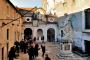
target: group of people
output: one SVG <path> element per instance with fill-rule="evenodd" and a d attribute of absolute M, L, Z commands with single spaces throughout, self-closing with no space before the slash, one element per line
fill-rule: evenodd
<path fill-rule="evenodd" d="M 27 53 L 28 46 L 28 42 L 23 40 L 23 38 L 20 42 L 16 41 L 14 42 L 14 46 L 10 48 L 8 55 L 9 59 L 10 60 L 15 60 L 13 59 L 18 57 L 20 52 Z"/>
<path fill-rule="evenodd" d="M 26 54 L 27 52 L 29 56 L 29 60 L 32 60 L 36 58 L 37 56 L 38 58 L 39 53 L 38 52 L 41 48 L 42 50 L 42 57 L 44 57 L 44 54 L 45 56 L 45 58 L 45 60 L 51 60 L 48 56 L 48 54 L 47 54 L 45 55 L 45 50 L 46 51 L 45 43 L 42 43 L 40 48 L 39 44 L 36 42 L 36 38 L 28 40 L 21 40 L 20 42 L 16 41 L 14 44 L 14 46 L 10 48 L 9 55 L 8 53 L 9 60 L 15 60 L 13 59 L 18 57 L 20 52 L 22 52 Z"/>

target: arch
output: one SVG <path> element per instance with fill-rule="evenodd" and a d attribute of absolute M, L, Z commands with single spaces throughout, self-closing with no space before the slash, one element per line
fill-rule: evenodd
<path fill-rule="evenodd" d="M 37 32 L 37 36 L 42 36 L 43 34 L 43 30 L 42 29 L 38 29 Z"/>
<path fill-rule="evenodd" d="M 37 32 L 37 40 L 41 41 L 43 36 L 43 30 L 42 29 L 38 29 Z"/>
<path fill-rule="evenodd" d="M 28 28 L 27 27 L 24 31 L 24 39 L 28 39 L 27 40 L 32 38 L 32 29 Z"/>
<path fill-rule="evenodd" d="M 50 42 L 54 42 L 55 40 L 55 29 L 51 28 L 50 27 L 47 31 L 47 41 Z"/>

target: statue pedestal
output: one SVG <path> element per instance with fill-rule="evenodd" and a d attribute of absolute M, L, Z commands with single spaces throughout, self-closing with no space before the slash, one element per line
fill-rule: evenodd
<path fill-rule="evenodd" d="M 67 40 L 64 40 L 60 42 L 60 57 L 73 57 L 72 48 L 72 42 Z"/>
<path fill-rule="evenodd" d="M 59 58 L 62 60 L 83 60 L 81 58 L 75 57 L 73 53 L 72 52 L 72 42 L 68 40 L 64 40 L 60 42 L 60 51 Z"/>

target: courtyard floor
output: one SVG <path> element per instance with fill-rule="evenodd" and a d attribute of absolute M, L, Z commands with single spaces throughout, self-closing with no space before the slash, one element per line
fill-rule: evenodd
<path fill-rule="evenodd" d="M 75 57 L 74 56 L 75 59 L 70 58 L 68 59 L 60 59 L 60 57 L 58 56 L 60 52 L 60 48 L 59 44 L 57 44 L 46 42 L 45 44 L 46 48 L 46 52 L 49 56 L 51 59 L 52 60 L 90 60 L 90 57 L 81 57 L 76 54 L 73 53 L 73 54 Z M 19 57 L 16 59 L 13 60 L 29 60 L 29 58 L 28 54 L 20 53 Z M 45 57 L 42 57 L 42 53 L 40 48 L 39 52 L 39 56 L 34 59 L 35 60 L 45 60 Z"/>

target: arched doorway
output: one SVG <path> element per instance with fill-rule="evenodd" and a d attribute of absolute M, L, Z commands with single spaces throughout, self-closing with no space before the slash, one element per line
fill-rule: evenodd
<path fill-rule="evenodd" d="M 41 38 L 43 35 L 43 30 L 42 29 L 38 29 L 37 32 L 37 40 L 41 40 Z"/>
<path fill-rule="evenodd" d="M 56 41 L 55 40 L 55 30 L 53 28 L 49 28 L 47 31 L 47 41 L 52 42 Z"/>
<path fill-rule="evenodd" d="M 28 39 L 26 40 L 32 39 L 32 30 L 30 28 L 26 28 L 24 31 L 24 39 Z"/>

